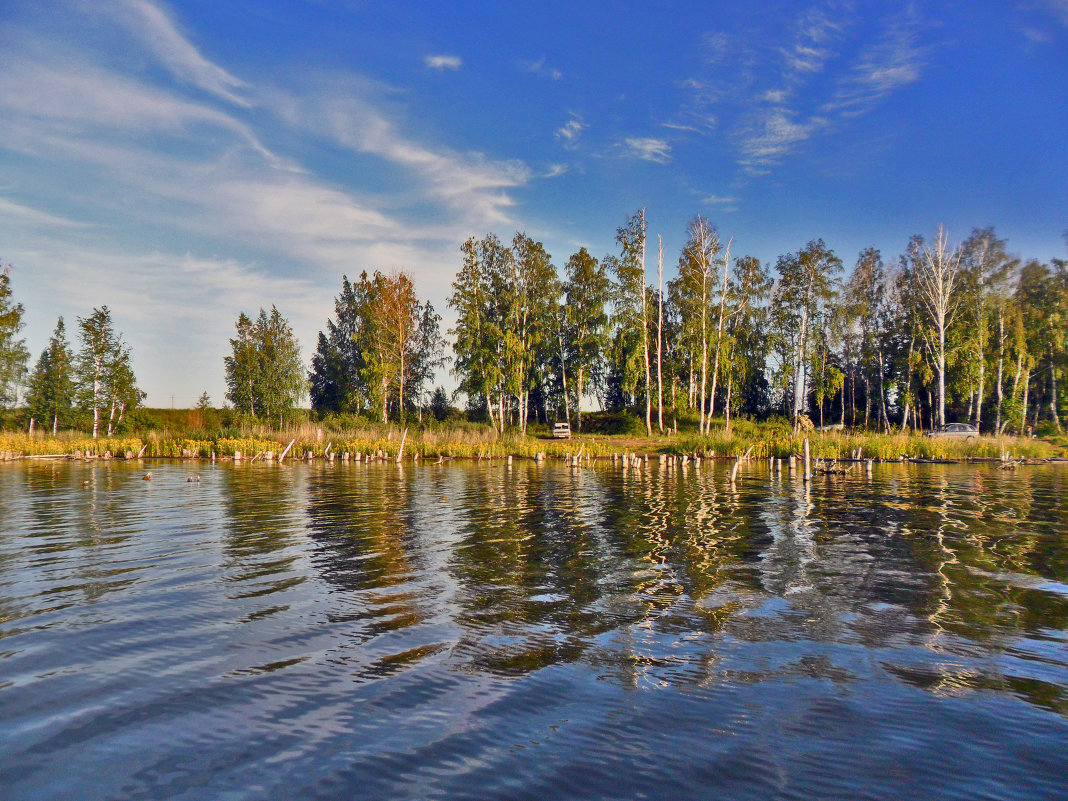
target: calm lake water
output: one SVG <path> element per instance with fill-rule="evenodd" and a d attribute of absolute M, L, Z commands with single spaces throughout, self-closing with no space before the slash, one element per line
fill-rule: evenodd
<path fill-rule="evenodd" d="M 726 466 L 642 472 L 493 463 L 433 466 L 152 464 L 152 481 L 134 464 L 20 462 L 0 465 L 0 795 L 1 799 L 485 799 L 648 798 L 1048 799 L 1068 797 L 1068 465 L 1030 466 L 1012 472 L 977 466 L 876 465 L 872 475 L 820 476 L 810 485 L 752 464 L 731 487 Z"/>

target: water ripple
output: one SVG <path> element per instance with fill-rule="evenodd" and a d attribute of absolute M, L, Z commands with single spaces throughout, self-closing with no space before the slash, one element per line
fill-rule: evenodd
<path fill-rule="evenodd" d="M 532 465 L 154 465 L 151 484 L 133 463 L 0 464 L 0 798 L 252 799 L 281 793 L 300 798 L 1021 798 L 1056 798 L 1068 773 L 1068 472 L 1062 466 L 1006 472 L 980 467 L 892 465 L 804 482 L 754 463 L 731 484 L 726 465 L 634 471 Z"/>

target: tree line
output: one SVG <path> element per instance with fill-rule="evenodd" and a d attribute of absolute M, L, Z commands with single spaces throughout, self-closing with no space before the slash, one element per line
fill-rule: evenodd
<path fill-rule="evenodd" d="M 96 308 L 85 318 L 77 317 L 78 351 L 73 349 L 67 338 L 65 320 L 60 316 L 47 346 L 36 361 L 32 370 L 28 370 L 29 354 L 24 340 L 18 337 L 24 326 L 24 306 L 13 302 L 9 268 L 0 273 L 0 403 L 6 408 L 16 403 L 20 386 L 25 388 L 24 400 L 32 431 L 35 425 L 57 432 L 60 427 L 72 426 L 86 414 L 92 414 L 92 435 L 96 438 L 103 428 L 109 437 L 123 421 L 127 413 L 138 406 L 146 395 L 138 387 L 131 365 L 131 349 L 116 330 L 107 305 Z"/>
<path fill-rule="evenodd" d="M 293 407 L 308 395 L 315 411 L 364 415 L 384 422 L 393 417 L 404 420 L 411 411 L 421 409 L 424 389 L 444 362 L 444 343 L 440 333 L 440 318 L 429 301 L 420 301 L 410 274 L 403 272 L 384 274 L 378 270 L 371 275 L 364 271 L 355 283 L 343 275 L 341 292 L 335 299 L 335 315 L 319 334 L 309 373 L 305 374 L 299 346 L 288 323 L 273 305 L 270 314 L 261 309 L 255 322 L 242 313 L 236 324 L 237 336 L 230 340 L 231 354 L 224 359 L 227 397 L 239 411 L 269 419 Z"/>
<path fill-rule="evenodd" d="M 617 228 L 616 251 L 597 259 L 582 247 L 558 269 L 543 245 L 520 231 L 507 243 L 492 233 L 465 241 L 447 304 L 457 318 L 451 334 L 452 370 L 470 417 L 486 420 L 500 431 L 563 418 L 582 428 L 582 401 L 594 397 L 603 409 L 633 412 L 650 434 L 674 427 L 680 415 L 693 416 L 704 433 L 718 414 L 730 429 L 732 418 L 782 415 L 799 427 L 809 422 L 901 431 L 935 427 L 951 419 L 972 422 L 985 431 L 1022 433 L 1043 426 L 1059 432 L 1065 408 L 1061 386 L 1068 360 L 1068 261 L 1020 261 L 991 227 L 977 229 L 955 246 L 941 226 L 930 240 L 914 234 L 900 255 L 887 261 L 873 246 L 860 252 L 847 278 L 841 258 L 819 238 L 769 264 L 743 254 L 702 215 L 690 221 L 673 277 L 665 282 L 662 240 L 649 247 L 644 209 Z M 271 421 L 308 397 L 314 410 L 402 420 L 426 407 L 427 389 L 447 361 L 440 314 L 417 294 L 411 274 L 373 272 L 352 282 L 344 275 L 332 317 L 320 333 L 308 373 L 290 324 L 274 306 L 253 318 L 241 312 L 224 366 L 228 400 L 240 412 Z M 130 366 L 130 348 L 116 332 L 106 305 L 78 320 L 79 350 L 71 349 L 62 318 L 31 373 L 24 341 L 18 338 L 24 308 L 12 301 L 9 270 L 0 273 L 0 404 L 11 406 L 24 383 L 26 407 L 38 425 L 65 426 L 76 413 L 92 413 L 94 435 L 105 426 L 109 434 L 143 398 Z M 440 386 L 430 402 L 436 410 L 449 408 Z M 647 281 L 655 255 L 657 284 Z"/>
<path fill-rule="evenodd" d="M 977 229 L 955 247 L 941 226 L 931 240 L 915 234 L 899 257 L 887 263 L 877 248 L 865 248 L 844 280 L 842 260 L 819 238 L 767 266 L 751 255 L 730 255 L 734 243 L 700 215 L 690 223 L 673 279 L 663 283 L 664 247 L 657 236 L 657 285 L 649 286 L 645 212 L 641 209 L 616 230 L 617 251 L 597 260 L 583 248 L 569 257 L 560 275 L 542 245 L 519 232 L 508 246 L 492 233 L 461 245 L 462 263 L 447 303 L 456 313 L 453 370 L 472 410 L 501 430 L 511 425 L 524 431 L 530 417 L 568 419 L 581 428 L 580 399 L 594 396 L 605 409 L 628 410 L 643 418 L 648 434 L 672 427 L 666 416 L 691 413 L 704 433 L 718 410 L 729 430 L 733 415 L 788 417 L 797 428 L 808 423 L 873 427 L 887 432 L 940 426 L 950 419 L 972 422 L 986 431 L 1023 433 L 1042 422 L 1059 432 L 1064 408 L 1060 388 L 1068 358 L 1068 262 L 1054 258 L 1050 264 L 1013 258 L 993 228 Z"/>

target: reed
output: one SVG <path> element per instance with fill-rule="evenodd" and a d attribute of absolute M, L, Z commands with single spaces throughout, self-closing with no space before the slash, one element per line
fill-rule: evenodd
<path fill-rule="evenodd" d="M 847 460 L 859 454 L 861 459 L 889 460 L 912 459 L 959 460 L 973 458 L 1046 458 L 1063 453 L 1065 449 L 1045 440 L 985 436 L 969 440 L 848 432 L 811 432 L 797 436 L 785 425 L 746 423 L 727 433 L 722 427 L 705 436 L 687 434 L 671 437 L 622 437 L 603 435 L 580 435 L 570 440 L 557 440 L 541 436 L 497 433 L 492 427 L 467 424 L 410 428 L 405 447 L 405 456 L 436 460 L 442 457 L 477 459 L 532 458 L 542 452 L 549 458 L 575 458 L 581 452 L 584 457 L 604 458 L 627 451 L 638 453 L 760 458 L 785 458 L 802 452 L 804 439 L 808 437 L 813 458 Z M 64 433 L 56 437 L 18 433 L 0 433 L 0 453 L 31 456 L 79 453 L 99 457 L 109 453 L 118 458 L 143 451 L 146 457 L 191 458 L 232 457 L 239 452 L 247 459 L 266 451 L 280 452 L 291 439 L 294 443 L 289 459 L 324 458 L 329 446 L 333 455 L 351 454 L 376 455 L 395 459 L 401 446 L 402 428 L 392 424 L 370 424 L 338 430 L 308 423 L 273 431 L 264 428 L 235 436 L 231 433 L 205 434 L 198 437 L 162 435 L 154 430 L 142 436 L 93 438 L 82 434 Z"/>
<path fill-rule="evenodd" d="M 789 431 L 736 431 L 728 435 L 721 428 L 704 437 L 692 436 L 678 439 L 666 448 L 671 453 L 714 453 L 721 456 L 738 457 L 751 448 L 750 457 L 763 458 L 772 457 L 783 458 L 802 452 L 804 438 L 809 440 L 813 458 L 849 460 L 859 450 L 861 459 L 891 460 L 910 459 L 957 460 L 973 458 L 998 458 L 1006 451 L 1011 458 L 1049 458 L 1058 454 L 1059 449 L 1051 443 L 1040 440 L 985 436 L 969 440 L 939 437 L 929 438 L 904 434 L 880 434 L 837 432 L 811 432 L 795 435 Z"/>

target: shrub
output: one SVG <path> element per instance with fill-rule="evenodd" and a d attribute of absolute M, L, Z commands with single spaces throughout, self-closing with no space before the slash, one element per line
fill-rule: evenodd
<path fill-rule="evenodd" d="M 643 436 L 646 432 L 645 423 L 630 411 L 608 411 L 588 413 L 582 416 L 582 433 L 588 433 L 612 435 Z"/>

